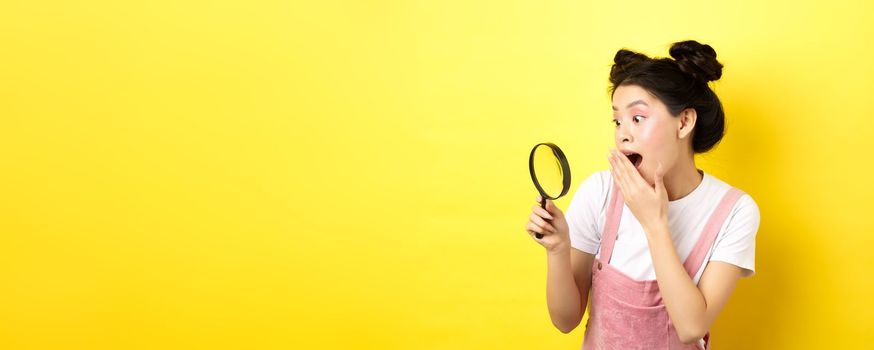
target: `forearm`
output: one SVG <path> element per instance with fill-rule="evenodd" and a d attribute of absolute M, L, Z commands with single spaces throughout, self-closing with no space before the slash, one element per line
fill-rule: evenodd
<path fill-rule="evenodd" d="M 703 336 L 708 327 L 705 316 L 707 307 L 705 298 L 687 273 L 677 253 L 670 235 L 670 230 L 666 222 L 646 229 L 651 254 L 659 288 L 668 312 L 681 340 L 690 342 Z"/>
<path fill-rule="evenodd" d="M 547 301 L 550 317 L 554 325 L 563 332 L 567 333 L 574 329 L 581 321 L 584 310 L 584 302 L 580 300 L 581 298 L 579 291 L 574 279 L 569 249 L 558 253 L 547 253 L 547 260 L 548 269 L 547 274 Z"/>

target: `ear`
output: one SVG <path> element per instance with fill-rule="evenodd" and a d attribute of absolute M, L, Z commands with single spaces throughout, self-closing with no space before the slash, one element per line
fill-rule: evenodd
<path fill-rule="evenodd" d="M 687 108 L 680 112 L 678 119 L 678 138 L 683 139 L 689 137 L 692 133 L 694 127 L 697 120 L 697 113 L 695 109 L 691 108 Z"/>

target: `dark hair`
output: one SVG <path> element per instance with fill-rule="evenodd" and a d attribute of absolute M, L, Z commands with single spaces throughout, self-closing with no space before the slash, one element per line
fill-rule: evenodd
<path fill-rule="evenodd" d="M 716 52 L 711 46 L 690 40 L 673 43 L 669 51 L 672 58 L 652 58 L 623 48 L 616 53 L 609 80 L 612 85 L 609 89 L 612 98 L 616 88 L 623 85 L 637 85 L 651 93 L 667 106 L 668 112 L 677 117 L 685 108 L 693 108 L 698 115 L 693 132 L 692 146 L 695 153 L 704 153 L 713 148 L 723 138 L 725 119 L 722 105 L 716 94 L 708 87 L 708 82 L 721 78 L 723 65 L 716 60 Z"/>

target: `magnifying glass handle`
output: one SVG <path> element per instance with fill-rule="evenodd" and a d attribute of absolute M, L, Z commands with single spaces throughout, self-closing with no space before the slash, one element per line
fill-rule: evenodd
<path fill-rule="evenodd" d="M 544 198 L 542 198 L 540 203 L 541 207 L 541 208 L 545 209 L 546 205 L 546 199 Z M 539 233 L 535 233 L 535 237 L 538 239 L 539 239 L 543 238 L 543 234 Z M 547 219 L 543 219 L 546 221 L 551 223 L 551 221 Z"/>

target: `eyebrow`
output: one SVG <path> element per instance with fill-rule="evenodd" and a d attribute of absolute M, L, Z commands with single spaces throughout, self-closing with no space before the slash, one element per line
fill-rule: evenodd
<path fill-rule="evenodd" d="M 647 106 L 649 105 L 644 101 L 642 100 L 636 100 L 627 105 L 626 108 L 627 109 L 635 105 L 640 104 Z M 612 107 L 614 111 L 618 111 L 618 109 L 614 106 Z"/>

